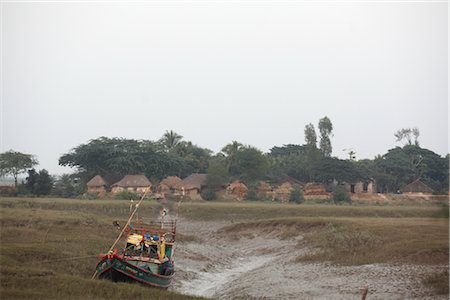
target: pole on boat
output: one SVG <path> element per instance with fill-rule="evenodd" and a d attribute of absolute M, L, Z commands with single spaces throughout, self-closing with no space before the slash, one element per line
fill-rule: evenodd
<path fill-rule="evenodd" d="M 112 251 L 115 246 L 122 236 L 126 229 L 129 225 L 133 217 L 137 211 L 141 203 L 144 199 L 150 190 L 151 186 L 149 186 L 144 192 L 140 200 L 136 205 L 135 208 L 129 218 L 127 222 L 123 228 L 119 235 L 113 244 L 110 248 L 108 252 L 109 253 Z M 96 270 L 91 279 L 94 279 L 96 276 L 98 272 Z"/>

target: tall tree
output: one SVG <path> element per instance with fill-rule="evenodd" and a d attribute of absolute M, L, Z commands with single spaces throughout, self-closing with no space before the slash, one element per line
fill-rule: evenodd
<path fill-rule="evenodd" d="M 413 145 L 419 146 L 419 143 L 418 138 L 420 134 L 420 132 L 418 128 L 414 127 L 415 128 L 403 128 L 398 130 L 394 135 L 396 138 L 396 142 L 402 142 L 404 146 L 405 145 Z"/>
<path fill-rule="evenodd" d="M 222 148 L 221 152 L 225 155 L 227 164 L 227 171 L 229 172 L 236 162 L 236 157 L 238 152 L 242 149 L 243 146 L 244 145 L 236 141 L 232 141 L 232 143 L 228 144 Z"/>
<path fill-rule="evenodd" d="M 317 149 L 317 137 L 315 129 L 313 124 L 311 123 L 310 123 L 305 126 L 304 135 L 305 133 L 305 140 L 307 148 L 312 149 Z"/>
<path fill-rule="evenodd" d="M 24 173 L 29 169 L 38 164 L 37 159 L 32 155 L 14 151 L 12 150 L 0 154 L 0 176 L 10 175 L 14 177 L 15 187 L 17 187 L 17 179 L 19 174 Z"/>
<path fill-rule="evenodd" d="M 236 159 L 235 163 L 230 170 L 230 174 L 240 178 L 248 182 L 251 182 L 263 178 L 267 175 L 269 166 L 269 160 L 261 151 L 256 148 L 249 146 L 244 146 L 238 151 L 236 155 Z"/>
<path fill-rule="evenodd" d="M 160 140 L 160 141 L 165 148 L 169 151 L 171 150 L 180 143 L 183 137 L 177 133 L 171 130 L 170 131 L 166 131 Z"/>
<path fill-rule="evenodd" d="M 321 119 L 320 120 L 318 125 L 320 133 L 320 149 L 324 156 L 327 157 L 331 157 L 332 149 L 332 147 L 330 137 L 331 134 L 333 129 L 333 126 L 329 118 L 325 116 Z"/>
<path fill-rule="evenodd" d="M 211 158 L 212 151 L 208 149 L 200 147 L 196 145 L 189 141 L 182 141 L 176 145 L 173 149 L 172 153 L 177 155 L 185 161 L 186 165 L 186 172 L 190 174 L 191 173 L 204 173 L 207 171 L 210 158 Z M 183 175 L 189 175 L 187 174 L 180 174 Z"/>
<path fill-rule="evenodd" d="M 101 175 L 107 181 L 111 183 L 117 181 L 125 175 L 130 174 L 144 174 L 149 178 L 154 177 L 160 179 L 170 175 L 185 175 L 186 161 L 182 158 L 173 153 L 168 153 L 160 149 L 154 142 L 115 138 L 100 137 L 86 144 L 82 144 L 76 147 L 66 154 L 60 157 L 59 164 L 65 166 L 74 167 L 78 169 L 78 174 L 84 183 L 96 175 Z"/>
<path fill-rule="evenodd" d="M 449 167 L 448 160 L 429 150 L 421 148 L 415 145 L 407 145 L 402 148 L 398 147 L 389 150 L 386 154 L 375 159 L 375 178 L 379 187 L 382 192 L 395 192 L 405 185 L 410 183 L 414 180 L 419 178 L 425 183 L 438 192 L 448 192 L 448 187 Z M 379 184 L 383 181 L 383 185 Z"/>
<path fill-rule="evenodd" d="M 47 195 L 51 192 L 53 185 L 53 178 L 49 174 L 47 170 L 43 169 L 37 173 L 34 169 L 28 170 L 28 176 L 25 183 L 25 188 L 31 193 L 38 196 Z"/>
<path fill-rule="evenodd" d="M 304 132 L 305 136 L 307 157 L 307 162 L 306 167 L 309 178 L 310 181 L 314 181 L 315 177 L 315 170 L 314 166 L 319 159 L 320 157 L 320 153 L 317 147 L 317 137 L 315 129 L 313 124 L 311 123 L 310 123 L 305 126 L 305 128 Z"/>

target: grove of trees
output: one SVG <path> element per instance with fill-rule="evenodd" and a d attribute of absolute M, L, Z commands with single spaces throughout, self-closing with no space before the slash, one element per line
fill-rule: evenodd
<path fill-rule="evenodd" d="M 442 157 L 430 150 L 421 148 L 418 141 L 418 129 L 401 129 L 394 134 L 398 141 L 406 141 L 402 147 L 396 147 L 372 159 L 355 160 L 352 156 L 345 160 L 332 156 L 332 145 L 331 141 L 333 126 L 329 117 L 324 117 L 318 121 L 319 141 L 313 123 L 307 124 L 304 129 L 305 143 L 274 146 L 267 154 L 252 146 L 233 141 L 223 147 L 219 153 L 215 154 L 210 150 L 196 145 L 189 141 L 185 141 L 181 135 L 173 131 L 168 131 L 157 141 L 101 137 L 77 146 L 59 158 L 60 165 L 74 168 L 74 174 L 51 178 L 45 170 L 38 172 L 31 168 L 38 162 L 30 155 L 11 151 L 0 154 L 1 175 L 13 175 L 17 183 L 17 175 L 28 171 L 26 186 L 28 190 L 37 195 L 47 194 L 49 185 L 54 194 L 65 197 L 72 197 L 81 193 L 86 182 L 98 173 L 110 183 L 114 183 L 127 174 L 144 174 L 154 183 L 166 177 L 175 175 L 183 178 L 192 173 L 209 173 L 207 193 L 212 193 L 233 180 L 238 179 L 250 186 L 261 180 L 272 182 L 279 182 L 281 178 L 290 177 L 301 182 L 321 182 L 326 184 L 335 181 L 349 183 L 375 181 L 379 193 L 395 193 L 402 187 L 419 178 L 438 193 L 448 193 L 449 179 L 449 155 Z"/>

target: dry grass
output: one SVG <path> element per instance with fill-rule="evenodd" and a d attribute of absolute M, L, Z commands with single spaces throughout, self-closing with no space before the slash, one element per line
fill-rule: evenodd
<path fill-rule="evenodd" d="M 129 201 L 107 200 L 26 199 L 0 199 L 0 249 L 1 299 L 130 299 L 189 299 L 194 298 L 143 287 L 139 285 L 117 284 L 106 281 L 90 280 L 97 260 L 96 254 L 107 250 L 118 233 L 111 223 L 116 219 L 123 225 L 129 212 Z M 230 225 L 217 234 L 230 237 L 256 234 L 271 234 L 286 239 L 303 234 L 304 240 L 297 245 L 298 249 L 307 247 L 313 250 L 308 255 L 299 257 L 297 261 L 329 262 L 347 265 L 385 262 L 447 265 L 449 247 L 448 206 L 438 205 L 385 206 L 355 205 L 299 205 L 268 203 L 182 203 L 180 214 L 184 219 L 202 221 L 230 221 Z M 140 215 L 152 218 L 159 214 L 161 205 L 154 201 L 143 204 L 139 211 Z M 427 279 L 423 282 L 441 291 L 449 286 L 437 275 Z M 67 258 L 89 256 L 78 260 L 63 260 Z M 180 240 L 196 237 L 179 235 Z M 175 211 L 172 206 L 169 213 Z"/>
<path fill-rule="evenodd" d="M 402 263 L 447 265 L 449 257 L 448 253 L 449 249 L 448 238 L 448 219 L 428 219 L 408 218 L 402 219 L 383 218 L 379 219 L 354 219 L 330 220 L 326 227 L 306 234 L 305 243 L 314 249 L 309 255 L 299 257 L 297 261 L 328 261 L 339 264 L 350 265 L 377 263 Z"/>
<path fill-rule="evenodd" d="M 196 299 L 192 297 L 154 289 L 135 284 L 119 284 L 101 280 L 91 280 L 90 278 L 94 272 L 99 253 L 107 251 L 118 233 L 112 224 L 112 220 L 117 220 L 124 225 L 128 210 L 128 202 L 113 202 L 43 199 L 0 199 L 0 207 L 0 266 L 1 285 L 0 298 L 5 299 L 147 299 Z M 158 205 L 152 203 L 143 210 L 152 213 L 157 213 Z"/>
<path fill-rule="evenodd" d="M 448 206 L 442 205 L 384 206 L 328 205 L 313 204 L 303 205 L 271 203 L 252 202 L 234 203 L 213 202 L 209 203 L 183 203 L 180 214 L 193 220 L 210 221 L 224 220 L 243 221 L 262 220 L 267 219 L 297 217 L 348 217 L 355 218 L 359 217 L 406 218 L 448 218 Z"/>

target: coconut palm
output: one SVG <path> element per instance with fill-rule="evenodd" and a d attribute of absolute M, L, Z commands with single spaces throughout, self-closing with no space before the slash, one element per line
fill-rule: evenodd
<path fill-rule="evenodd" d="M 177 133 L 171 130 L 170 131 L 166 131 L 162 138 L 160 140 L 161 144 L 167 149 L 170 151 L 172 149 L 178 144 L 180 143 L 183 137 Z"/>

